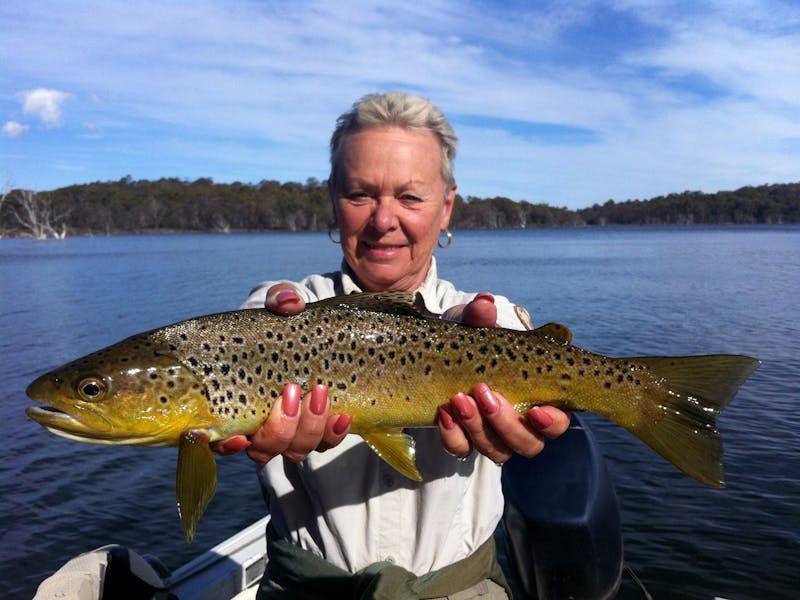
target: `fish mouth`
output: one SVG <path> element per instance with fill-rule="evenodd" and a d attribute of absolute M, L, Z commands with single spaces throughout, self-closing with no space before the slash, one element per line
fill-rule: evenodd
<path fill-rule="evenodd" d="M 46 428 L 51 432 L 60 436 L 81 441 L 93 441 L 98 435 L 97 431 L 90 428 L 78 419 L 71 415 L 52 406 L 36 406 L 26 408 L 26 415 L 30 418 Z"/>
<path fill-rule="evenodd" d="M 165 446 L 171 444 L 157 435 L 138 436 L 120 435 L 114 432 L 112 425 L 109 421 L 107 430 L 99 430 L 96 425 L 92 426 L 86 424 L 76 417 L 57 408 L 50 406 L 43 405 L 26 408 L 26 415 L 55 435 L 72 440 L 88 443 L 114 445 L 120 444 L 133 445 Z"/>

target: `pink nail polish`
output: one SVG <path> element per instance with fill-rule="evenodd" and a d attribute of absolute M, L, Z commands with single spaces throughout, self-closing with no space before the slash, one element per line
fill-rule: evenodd
<path fill-rule="evenodd" d="M 528 416 L 534 427 L 540 430 L 544 430 L 553 424 L 553 418 L 546 412 L 539 407 L 535 407 L 528 411 Z"/>
<path fill-rule="evenodd" d="M 500 408 L 499 404 L 487 384 L 478 384 L 473 391 L 476 400 L 484 413 L 490 416 L 496 414 Z"/>
<path fill-rule="evenodd" d="M 452 398 L 451 402 L 454 406 L 460 418 L 464 420 L 468 420 L 474 418 L 476 414 L 475 407 L 467 396 L 462 393 L 460 393 Z"/>
<path fill-rule="evenodd" d="M 343 414 L 339 416 L 332 429 L 335 435 L 341 435 L 346 432 L 352 421 L 352 415 Z"/>
<path fill-rule="evenodd" d="M 316 415 L 322 415 L 328 407 L 327 387 L 320 385 L 315 385 L 312 389 L 309 407 L 312 413 Z"/>
<path fill-rule="evenodd" d="M 456 425 L 455 421 L 452 415 L 449 411 L 449 407 L 443 406 L 438 407 L 439 418 L 439 422 L 443 427 L 444 429 L 449 431 L 454 429 Z"/>
<path fill-rule="evenodd" d="M 282 413 L 286 416 L 292 418 L 296 417 L 299 411 L 300 397 L 300 387 L 296 384 L 289 384 L 284 387 L 281 400 L 281 405 Z"/>

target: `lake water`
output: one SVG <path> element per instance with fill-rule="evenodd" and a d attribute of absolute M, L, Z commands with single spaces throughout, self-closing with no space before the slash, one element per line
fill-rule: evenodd
<path fill-rule="evenodd" d="M 506 295 L 528 308 L 537 322 L 560 321 L 572 327 L 577 345 L 610 355 L 745 353 L 764 361 L 718 422 L 725 442 L 728 488 L 708 489 L 683 476 L 625 432 L 599 418 L 591 419 L 593 431 L 603 446 L 622 506 L 626 561 L 655 598 L 795 598 L 800 580 L 800 242 L 800 226 L 760 227 L 623 228 L 456 232 L 451 249 L 438 251 L 440 274 L 464 290 L 486 290 Z M 0 361 L 3 377 L 0 408 L 4 436 L 0 468 L 0 597 L 31 597 L 39 581 L 76 554 L 112 542 L 160 557 L 172 569 L 265 514 L 252 463 L 243 455 L 218 459 L 220 486 L 191 546 L 185 545 L 174 503 L 174 450 L 85 445 L 53 436 L 25 417 L 25 386 L 43 371 L 137 332 L 192 316 L 236 308 L 256 282 L 269 278 L 294 278 L 339 267 L 339 249 L 322 234 L 183 235 L 70 238 L 63 241 L 0 240 Z M 626 578 L 620 598 L 643 597 Z"/>

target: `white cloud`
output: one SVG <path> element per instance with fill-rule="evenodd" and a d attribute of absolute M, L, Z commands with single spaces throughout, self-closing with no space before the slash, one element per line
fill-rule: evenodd
<path fill-rule="evenodd" d="M 38 117 L 48 127 L 58 127 L 61 123 L 61 105 L 72 95 L 61 91 L 41 88 L 21 93 L 23 100 L 23 110 L 25 114 Z"/>
<path fill-rule="evenodd" d="M 24 125 L 14 121 L 9 121 L 4 124 L 2 131 L 2 135 L 6 137 L 14 138 L 22 135 L 28 131 L 29 127 L 28 125 Z"/>

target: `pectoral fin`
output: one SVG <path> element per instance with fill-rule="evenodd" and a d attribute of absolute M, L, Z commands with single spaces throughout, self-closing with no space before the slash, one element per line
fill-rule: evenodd
<path fill-rule="evenodd" d="M 217 483 L 215 458 L 207 442 L 198 441 L 196 436 L 185 434 L 180 437 L 176 478 L 176 491 L 178 508 L 184 531 L 185 538 L 188 544 L 192 541 L 196 527 L 208 504 L 214 495 Z"/>
<path fill-rule="evenodd" d="M 415 481 L 422 482 L 422 477 L 415 463 L 415 443 L 413 438 L 399 429 L 393 429 L 360 434 L 369 446 L 384 460 L 390 465 L 405 476 Z"/>

